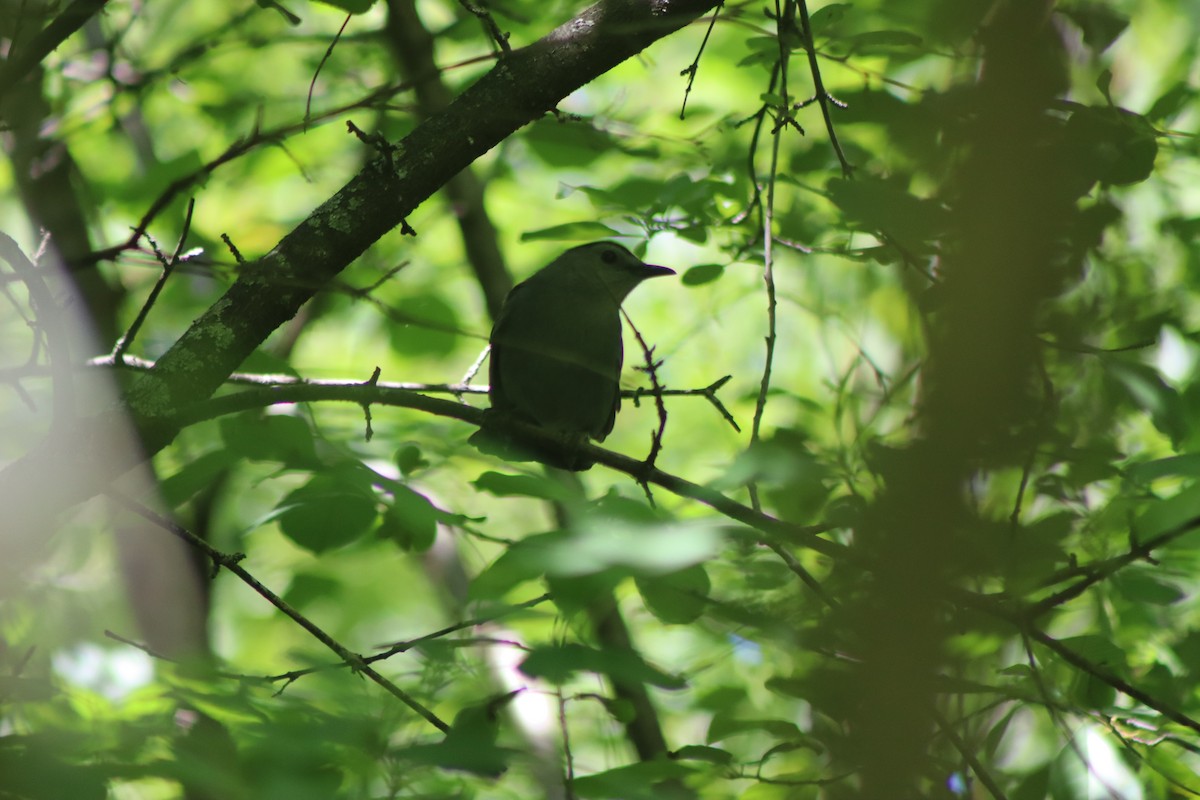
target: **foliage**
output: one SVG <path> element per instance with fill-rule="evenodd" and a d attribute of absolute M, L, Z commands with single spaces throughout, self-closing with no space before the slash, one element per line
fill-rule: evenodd
<path fill-rule="evenodd" d="M 466 119 L 518 128 L 428 200 L 401 192 L 406 143 L 482 78 L 526 67 L 529 46 L 584 11 L 564 2 L 113 3 L 74 24 L 58 3 L 0 0 L 0 121 L 8 160 L 0 175 L 5 299 L 0 490 L 7 516 L 0 554 L 0 797 L 236 797 L 1173 798 L 1200 795 L 1200 479 L 1197 431 L 1198 146 L 1197 17 L 1182 3 L 951 1 L 745 4 L 674 0 L 654 6 L 684 27 L 635 30 L 655 44 L 588 83 L 583 60 L 560 68 L 580 86 L 553 109 L 477 103 Z M 626 335 L 626 401 L 595 468 L 576 477 L 483 455 L 467 443 L 486 401 L 467 386 L 504 290 L 573 243 L 612 237 L 681 278 L 643 285 L 624 306 L 650 349 Z M 549 38 L 567 48 L 579 36 L 648 10 L 645 0 L 601 0 L 602 13 Z M 378 187 L 382 200 L 339 217 L 339 187 L 356 180 Z M 485 147 L 463 128 L 427 155 L 467 163 Z M 251 354 L 214 394 L 196 374 L 242 350 Z M 329 210 L 339 225 L 297 247 L 289 235 Z M 179 344 L 188 329 L 200 356 L 180 367 Z M 312 296 L 292 319 L 278 298 Z M 371 227 L 380 213 L 405 218 L 386 233 Z"/>

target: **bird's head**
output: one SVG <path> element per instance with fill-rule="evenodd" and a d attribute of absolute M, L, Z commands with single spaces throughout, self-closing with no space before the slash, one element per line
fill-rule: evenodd
<path fill-rule="evenodd" d="M 602 241 L 575 247 L 565 252 L 544 271 L 577 281 L 585 285 L 598 283 L 619 305 L 632 290 L 642 281 L 652 277 L 675 274 L 674 269 L 645 263 L 623 246 L 614 242 Z"/>

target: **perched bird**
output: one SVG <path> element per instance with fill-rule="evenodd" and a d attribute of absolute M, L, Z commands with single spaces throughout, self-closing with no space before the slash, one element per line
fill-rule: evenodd
<path fill-rule="evenodd" d="M 610 242 L 597 242 L 570 249 L 510 292 L 497 318 L 490 339 L 490 419 L 471 441 L 490 453 L 504 450 L 502 445 L 488 448 L 486 439 L 501 439 L 550 465 L 578 471 L 593 465 L 576 451 L 589 438 L 601 441 L 611 432 L 620 402 L 619 381 L 623 359 L 620 307 L 627 295 L 644 279 L 675 273 L 669 268 L 644 263 L 623 246 Z M 556 447 L 522 440 L 512 433 L 498 434 L 506 418 L 534 425 L 556 440 Z"/>

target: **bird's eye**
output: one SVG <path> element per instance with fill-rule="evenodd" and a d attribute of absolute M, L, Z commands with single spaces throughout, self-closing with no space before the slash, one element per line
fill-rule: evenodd
<path fill-rule="evenodd" d="M 618 256 L 616 252 L 612 250 L 606 250 L 601 253 L 601 259 L 608 264 L 614 264 L 618 260 Z"/>

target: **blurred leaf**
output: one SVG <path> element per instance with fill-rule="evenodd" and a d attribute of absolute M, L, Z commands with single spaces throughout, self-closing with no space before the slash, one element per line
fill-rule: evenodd
<path fill-rule="evenodd" d="M 189 500 L 202 490 L 213 487 L 215 481 L 235 464 L 237 459 L 234 453 L 225 447 L 203 454 L 183 465 L 176 473 L 161 481 L 160 490 L 164 501 L 169 507 L 176 508 Z"/>
<path fill-rule="evenodd" d="M 82 800 L 103 800 L 108 796 L 103 768 L 93 765 L 76 765 L 61 761 L 53 751 L 53 742 L 32 740 L 14 741 L 16 737 L 9 735 L 0 738 L 0 773 L 4 795 L 23 800 L 60 800 L 65 797 Z"/>
<path fill-rule="evenodd" d="M 837 35 L 839 27 L 854 5 L 847 3 L 831 3 L 821 7 L 812 13 L 810 17 L 810 23 L 814 38 Z"/>
<path fill-rule="evenodd" d="M 681 284 L 688 286 L 699 286 L 717 280 L 724 272 L 725 266 L 721 264 L 704 264 L 691 267 L 686 270 L 681 277 Z"/>
<path fill-rule="evenodd" d="M 488 471 L 481 474 L 473 483 L 476 489 L 500 497 L 528 497 L 563 502 L 573 501 L 574 493 L 559 481 L 540 475 L 517 475 Z"/>
<path fill-rule="evenodd" d="M 378 517 L 378 501 L 369 485 L 355 469 L 341 469 L 316 475 L 306 484 L 291 492 L 280 502 L 272 516 L 277 519 L 281 531 L 296 544 L 315 553 L 321 553 L 356 541 L 368 532 Z"/>
<path fill-rule="evenodd" d="M 1180 442 L 1187 434 L 1190 428 L 1190 421 L 1177 391 L 1165 382 L 1157 370 L 1150 366 L 1126 360 L 1110 359 L 1106 363 L 1109 373 L 1127 391 L 1130 398 L 1138 407 L 1148 411 L 1156 427 L 1176 443 Z"/>
<path fill-rule="evenodd" d="M 1126 654 L 1111 639 L 1103 636 L 1090 634 L 1060 639 L 1059 643 L 1092 662 L 1098 666 L 1118 675 L 1123 674 L 1126 669 Z"/>
<path fill-rule="evenodd" d="M 292 468 L 313 468 L 318 462 L 311 429 L 307 421 L 295 415 L 254 412 L 247 412 L 221 418 L 218 424 L 224 448 L 231 454 L 253 461 L 274 461 Z"/>
<path fill-rule="evenodd" d="M 613 567 L 626 567 L 635 574 L 650 575 L 669 573 L 704 562 L 718 553 L 723 539 L 719 521 L 711 520 L 650 522 L 636 519 L 613 504 L 585 514 L 571 538 L 549 553 L 546 564 L 547 572 L 564 576 L 583 575 Z"/>
<path fill-rule="evenodd" d="M 1156 99 L 1146 114 L 1146 119 L 1153 123 L 1160 123 L 1176 116 L 1187 106 L 1195 101 L 1200 91 L 1185 81 L 1179 81 L 1171 86 Z"/>
<path fill-rule="evenodd" d="M 1134 603 L 1147 603 L 1153 605 L 1171 605 L 1177 603 L 1186 597 L 1186 593 L 1182 591 L 1176 586 L 1154 575 L 1149 570 L 1128 568 L 1114 576 L 1113 583 L 1119 592 Z"/>
<path fill-rule="evenodd" d="M 590 221 L 580 221 L 553 226 L 537 230 L 522 232 L 521 241 L 536 241 L 541 240 L 579 242 L 588 242 L 598 239 L 604 239 L 622 236 L 617 230 L 598 222 Z"/>
<path fill-rule="evenodd" d="M 530 535 L 504 550 L 498 558 L 472 579 L 469 592 L 472 599 L 497 599 L 522 582 L 542 578 L 552 554 L 569 538 L 565 532 L 555 531 L 547 533 Z"/>
<path fill-rule="evenodd" d="M 1083 179 L 1086 186 L 1095 181 L 1113 185 L 1127 185 L 1144 181 L 1151 175 L 1158 151 L 1155 130 L 1143 117 L 1125 110 L 1107 107 L 1076 107 L 1065 127 L 1064 163 L 1070 165 Z"/>
<path fill-rule="evenodd" d="M 393 460 L 403 476 L 408 477 L 417 472 L 430 466 L 430 462 L 425 458 L 419 446 L 409 443 L 397 449 L 393 456 Z"/>
<path fill-rule="evenodd" d="M 913 249 L 922 251 L 925 242 L 938 236 L 945 230 L 949 220 L 944 208 L 932 200 L 917 198 L 893 183 L 871 178 L 852 180 L 836 178 L 829 181 L 826 187 L 831 201 L 840 208 L 849 220 L 859 223 L 869 231 L 881 231 L 906 243 Z"/>
<path fill-rule="evenodd" d="M 1059 11 L 1066 17 L 1074 22 L 1083 33 L 1084 42 L 1098 53 L 1105 51 L 1129 26 L 1129 18 L 1108 4 L 1083 0 L 1076 0 L 1064 4 Z"/>
<path fill-rule="evenodd" d="M 318 1 L 334 7 L 342 9 L 352 14 L 362 14 L 369 10 L 375 4 L 375 0 L 320 0 Z"/>
<path fill-rule="evenodd" d="M 460 326 L 454 308 L 441 297 L 433 294 L 407 296 L 393 308 L 394 321 L 386 327 L 393 347 L 396 352 L 409 356 L 446 356 L 454 350 L 459 336 Z"/>
<path fill-rule="evenodd" d="M 336 595 L 341 590 L 341 584 L 337 581 L 322 575 L 307 573 L 301 573 L 294 576 L 283 598 L 289 605 L 301 609 L 316 600 Z"/>
<path fill-rule="evenodd" d="M 1147 484 L 1164 477 L 1184 477 L 1195 478 L 1200 477 L 1200 454 L 1186 454 L 1133 464 L 1124 470 L 1125 477 L 1134 483 Z"/>
<path fill-rule="evenodd" d="M 520 665 L 520 670 L 531 677 L 541 678 L 556 684 L 564 683 L 578 672 L 593 672 L 606 675 L 615 680 L 632 683 L 647 683 L 665 689 L 682 689 L 687 685 L 683 679 L 663 672 L 649 665 L 637 654 L 631 651 L 601 650 L 577 644 L 547 645 L 535 647 Z"/>
<path fill-rule="evenodd" d="M 508 762 L 516 755 L 515 751 L 497 746 L 496 740 L 500 729 L 499 722 L 502 709 L 514 695 L 504 695 L 486 703 L 466 708 L 459 712 L 442 742 L 430 745 L 417 745 L 408 747 L 399 754 L 407 759 L 455 770 L 461 770 L 489 777 L 497 777 L 507 769 Z"/>
<path fill-rule="evenodd" d="M 396 485 L 392 490 L 391 500 L 385 507 L 379 530 L 380 535 L 396 543 L 402 550 L 410 552 L 424 552 L 433 545 L 436 535 L 439 512 L 425 496 L 402 485 Z"/>
<path fill-rule="evenodd" d="M 587 166 L 610 150 L 621 150 L 620 142 L 609 134 L 594 127 L 585 121 L 560 121 L 546 118 L 526 127 L 521 135 L 521 140 L 529 146 L 531 152 L 546 164 L 557 169 Z"/>
<path fill-rule="evenodd" d="M 703 564 L 697 564 L 680 571 L 656 576 L 641 576 L 636 579 L 636 585 L 649 611 L 662 622 L 670 624 L 689 624 L 700 618 L 709 603 L 707 595 L 711 589 L 711 583 Z"/>
<path fill-rule="evenodd" d="M 1135 528 L 1139 541 L 1144 541 L 1185 525 L 1192 525 L 1194 521 L 1200 520 L 1200 484 L 1193 484 L 1169 498 L 1156 500 L 1144 506 L 1135 523 Z"/>
<path fill-rule="evenodd" d="M 1070 800 L 1106 797 L 1142 797 L 1142 783 L 1121 757 L 1111 739 L 1093 724 L 1085 724 L 1076 729 L 1072 737 L 1073 741 L 1059 752 L 1052 762 L 1048 797 L 1052 800 Z M 1079 759 L 1080 752 L 1088 754 L 1086 759 Z"/>
<path fill-rule="evenodd" d="M 711 720 L 704 740 L 710 744 L 738 734 L 753 732 L 763 732 L 778 740 L 793 741 L 799 742 L 806 738 L 795 724 L 786 720 L 763 718 L 754 719 L 740 718 L 730 713 L 718 712 Z"/>
<path fill-rule="evenodd" d="M 663 760 L 641 762 L 579 777 L 572 782 L 572 790 L 579 798 L 619 798 L 631 800 L 661 800 L 664 796 L 663 790 L 656 787 L 657 783 L 682 779 L 691 773 L 691 768 L 678 762 Z"/>
<path fill-rule="evenodd" d="M 923 41 L 921 37 L 908 31 L 892 30 L 878 30 L 853 35 L 844 40 L 849 43 L 853 52 L 860 55 L 885 51 L 892 48 L 904 48 L 920 46 Z"/>
<path fill-rule="evenodd" d="M 680 760 L 697 760 L 715 764 L 724 765 L 731 764 L 734 760 L 733 754 L 723 749 L 699 745 L 685 745 L 672 753 L 673 758 Z"/>

